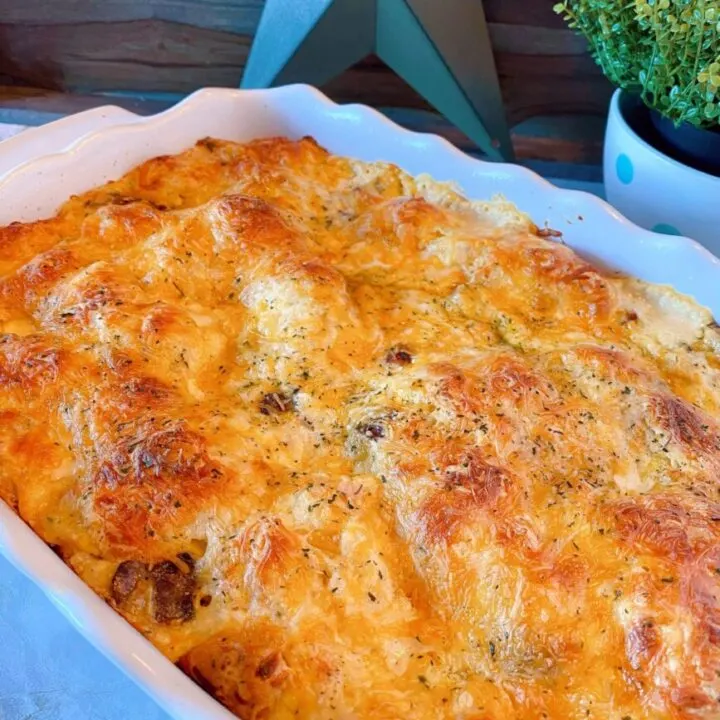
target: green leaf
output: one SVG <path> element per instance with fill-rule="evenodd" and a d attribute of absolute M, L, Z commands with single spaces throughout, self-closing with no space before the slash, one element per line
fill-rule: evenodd
<path fill-rule="evenodd" d="M 609 80 L 620 87 L 641 93 L 644 101 L 677 123 L 687 121 L 708 126 L 717 126 L 718 103 L 708 97 L 708 87 L 698 79 L 699 70 L 720 61 L 720 2 L 716 0 L 567 0 L 555 4 L 553 9 L 564 16 L 567 23 L 578 30 L 588 39 L 593 56 Z"/>

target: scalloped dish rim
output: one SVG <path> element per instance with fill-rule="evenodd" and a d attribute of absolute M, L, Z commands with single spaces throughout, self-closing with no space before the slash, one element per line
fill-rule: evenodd
<path fill-rule="evenodd" d="M 529 215 L 537 225 L 549 224 L 562 232 L 568 245 L 596 260 L 652 282 L 671 283 L 682 292 L 691 293 L 720 318 L 720 260 L 696 242 L 687 238 L 661 235 L 636 227 L 604 201 L 584 192 L 560 189 L 523 167 L 474 160 L 440 137 L 404 130 L 376 111 L 361 105 L 337 105 L 315 89 L 303 84 L 267 90 L 202 89 L 160 114 L 142 118 L 112 105 L 82 113 L 19 135 L 0 145 L 0 224 L 49 216 L 63 199 L 124 173 L 144 159 L 188 145 L 187 138 L 210 135 L 225 122 L 230 136 L 236 126 L 242 136 L 227 139 L 248 139 L 267 120 L 275 128 L 290 127 L 297 134 L 311 134 L 332 152 L 372 160 L 390 160 L 416 175 L 425 170 L 438 180 L 454 180 L 471 198 L 501 193 Z M 234 717 L 170 662 L 75 575 L 7 505 L 0 501 L 0 551 L 12 564 L 33 581 L 88 640 L 156 700 L 171 716 L 189 720 L 220 720 Z M 76 140 L 66 140 L 74 128 Z M 39 156 L 34 148 L 44 148 Z"/>

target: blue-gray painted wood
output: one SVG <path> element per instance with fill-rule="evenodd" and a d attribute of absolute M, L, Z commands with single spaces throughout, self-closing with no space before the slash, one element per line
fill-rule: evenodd
<path fill-rule="evenodd" d="M 374 53 L 474 141 L 489 158 L 512 159 L 513 153 L 488 31 L 481 0 L 381 0 L 267 0 L 241 84 L 245 88 L 267 87 L 292 82 L 306 82 L 319 86 L 368 54 Z"/>
<path fill-rule="evenodd" d="M 260 88 L 299 82 L 321 85 L 347 68 L 364 58 L 373 51 L 375 32 L 375 4 L 364 0 L 307 0 L 289 1 L 268 0 L 256 34 L 260 41 L 254 43 L 243 74 L 241 88 Z"/>

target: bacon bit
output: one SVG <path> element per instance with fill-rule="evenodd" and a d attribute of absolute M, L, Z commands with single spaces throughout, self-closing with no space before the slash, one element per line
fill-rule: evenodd
<path fill-rule="evenodd" d="M 546 226 L 546 227 L 537 229 L 536 234 L 540 237 L 546 238 L 549 237 L 553 237 L 555 238 L 564 236 L 562 232 L 552 228 Z"/>
<path fill-rule="evenodd" d="M 111 205 L 122 206 L 126 206 L 137 202 L 141 202 L 140 198 L 130 196 L 111 194 L 108 200 Z"/>
<path fill-rule="evenodd" d="M 385 437 L 385 428 L 379 423 L 374 422 L 372 423 L 365 423 L 357 426 L 357 431 L 362 435 L 370 439 L 375 440 Z"/>
<path fill-rule="evenodd" d="M 658 632 L 653 621 L 648 618 L 635 625 L 628 632 L 625 639 L 625 652 L 631 666 L 634 670 L 638 670 L 643 666 L 650 662 L 656 654 L 660 646 L 660 640 Z"/>
<path fill-rule="evenodd" d="M 180 668 L 207 693 L 212 697 L 217 698 L 218 688 L 206 678 L 199 668 L 187 665 L 182 659 L 179 664 Z"/>
<path fill-rule="evenodd" d="M 264 680 L 271 678 L 276 672 L 280 666 L 282 658 L 280 652 L 277 651 L 263 658 L 258 665 L 256 671 L 256 676 Z"/>
<path fill-rule="evenodd" d="M 293 397 L 280 392 L 273 392 L 263 395 L 259 405 L 260 412 L 265 415 L 272 415 L 290 412 L 294 407 L 294 401 Z"/>
<path fill-rule="evenodd" d="M 634 311 L 629 311 L 625 313 L 624 321 L 625 323 L 634 322 L 638 320 L 638 314 Z"/>
<path fill-rule="evenodd" d="M 389 350 L 385 357 L 385 362 L 389 364 L 404 365 L 408 365 L 413 362 L 413 358 L 410 352 L 402 346 L 398 346 Z"/>
<path fill-rule="evenodd" d="M 211 152 L 216 151 L 220 145 L 220 141 L 214 139 L 210 137 L 206 137 L 197 141 L 196 146 L 204 148 Z"/>
<path fill-rule="evenodd" d="M 64 553 L 62 548 L 60 545 L 53 543 L 48 543 L 49 548 L 56 554 L 59 558 L 64 559 L 63 557 Z"/>

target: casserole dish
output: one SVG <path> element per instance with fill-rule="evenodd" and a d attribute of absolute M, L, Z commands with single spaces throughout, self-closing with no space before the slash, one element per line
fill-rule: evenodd
<path fill-rule="evenodd" d="M 670 283 L 718 313 L 717 289 L 720 278 L 720 262 L 691 241 L 654 235 L 635 228 L 608 207 L 590 196 L 558 190 L 525 171 L 513 167 L 481 164 L 464 156 L 440 140 L 402 131 L 368 109 L 334 105 L 310 89 L 298 86 L 263 92 L 211 90 L 200 92 L 176 108 L 155 118 L 133 119 L 89 135 L 57 153 L 26 162 L 3 176 L 0 186 L 4 201 L 0 219 L 3 224 L 16 220 L 27 221 L 50 215 L 69 194 L 79 193 L 119 175 L 151 156 L 178 152 L 205 135 L 242 141 L 268 135 L 313 136 L 331 151 L 368 160 L 390 160 L 413 174 L 427 172 L 439 180 L 455 180 L 469 197 L 488 197 L 500 191 L 540 224 L 547 223 L 563 233 L 568 244 L 594 260 L 653 282 Z M 83 633 L 177 717 L 223 717 L 228 715 L 182 675 L 86 588 L 6 507 L 2 507 L 0 545 L 12 562 L 37 581 Z M 53 127 L 48 129 L 44 140 L 51 146 Z"/>

